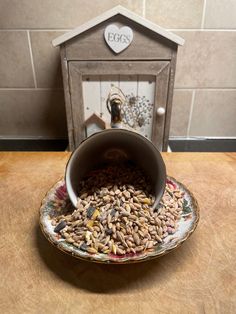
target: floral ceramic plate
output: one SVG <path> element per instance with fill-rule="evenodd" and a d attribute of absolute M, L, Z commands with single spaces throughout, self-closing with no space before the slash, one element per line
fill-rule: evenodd
<path fill-rule="evenodd" d="M 149 260 L 166 254 L 180 246 L 194 232 L 199 220 L 199 210 L 197 202 L 192 193 L 182 184 L 177 181 L 172 177 L 168 177 L 167 182 L 180 190 L 184 193 L 183 197 L 185 206 L 177 225 L 177 229 L 174 234 L 170 234 L 165 238 L 161 244 L 157 245 L 153 251 L 145 251 L 128 256 L 126 255 L 120 256 L 112 254 L 108 254 L 100 253 L 92 254 L 84 251 L 67 242 L 56 233 L 54 231 L 55 226 L 52 226 L 50 217 L 53 217 L 61 214 L 66 211 L 73 211 L 73 207 L 68 196 L 64 180 L 62 180 L 55 184 L 53 188 L 48 192 L 42 203 L 40 210 L 40 226 L 46 238 L 60 250 L 77 258 L 102 263 L 107 263 L 120 264 L 138 262 Z"/>

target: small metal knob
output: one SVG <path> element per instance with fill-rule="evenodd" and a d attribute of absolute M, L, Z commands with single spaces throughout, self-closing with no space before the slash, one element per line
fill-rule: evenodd
<path fill-rule="evenodd" d="M 161 107 L 160 106 L 157 110 L 157 115 L 159 116 L 163 116 L 165 113 L 165 108 Z"/>

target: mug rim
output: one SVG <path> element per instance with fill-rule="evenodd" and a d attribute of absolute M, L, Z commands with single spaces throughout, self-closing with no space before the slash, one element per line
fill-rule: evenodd
<path fill-rule="evenodd" d="M 114 132 L 128 134 L 137 138 L 138 138 L 147 144 L 155 153 L 157 158 L 161 165 L 162 170 L 164 173 L 164 181 L 161 187 L 158 199 L 155 200 L 153 207 L 154 208 L 157 206 L 162 197 L 165 190 L 166 180 L 166 167 L 163 159 L 160 152 L 157 148 L 150 140 L 146 138 L 142 135 L 136 132 L 125 129 L 117 128 L 110 128 L 112 129 L 107 129 L 94 133 L 88 137 L 83 140 L 79 145 L 71 154 L 67 162 L 65 169 L 65 182 L 69 197 L 73 205 L 76 207 L 77 203 L 77 199 L 76 195 L 73 190 L 71 182 L 69 176 L 71 165 L 75 157 L 81 149 L 85 144 L 88 141 L 95 137 L 104 136 L 101 134 Z"/>

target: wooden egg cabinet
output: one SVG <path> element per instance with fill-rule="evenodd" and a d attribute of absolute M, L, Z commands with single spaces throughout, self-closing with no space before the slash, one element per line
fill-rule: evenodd
<path fill-rule="evenodd" d="M 68 129 L 69 144 L 70 150 L 75 149 L 83 139 L 92 134 L 109 126 L 111 119 L 111 115 L 107 107 L 107 100 L 112 87 L 119 89 L 124 96 L 125 101 L 121 104 L 122 126 L 140 133 L 152 141 L 160 151 L 166 151 L 168 142 L 176 62 L 178 45 L 183 45 L 184 39 L 135 14 L 120 6 L 118 6 L 110 10 L 69 32 L 53 40 L 53 46 L 60 46 Z"/>

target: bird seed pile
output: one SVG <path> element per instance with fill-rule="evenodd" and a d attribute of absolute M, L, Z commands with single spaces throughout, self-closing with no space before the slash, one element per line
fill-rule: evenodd
<path fill-rule="evenodd" d="M 79 195 L 77 208 L 72 212 L 52 218 L 52 224 L 55 228 L 54 231 L 56 232 L 69 243 L 91 254 L 100 253 L 120 255 L 131 255 L 144 252 L 146 250 L 154 250 L 157 245 L 163 242 L 164 238 L 176 231 L 177 223 L 181 216 L 183 209 L 183 193 L 174 186 L 167 184 L 163 197 L 157 208 L 152 208 L 155 199 L 151 192 L 151 186 L 147 179 L 141 171 L 133 165 L 127 164 L 121 165 L 110 165 L 90 172 L 84 179 L 79 187 Z"/>

